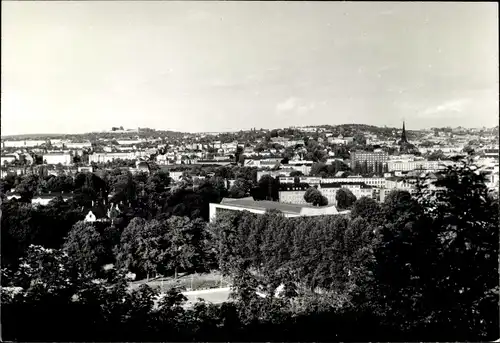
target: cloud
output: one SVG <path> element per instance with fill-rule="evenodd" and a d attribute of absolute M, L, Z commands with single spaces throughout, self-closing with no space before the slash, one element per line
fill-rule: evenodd
<path fill-rule="evenodd" d="M 316 105 L 314 102 L 304 105 L 302 105 L 297 108 L 297 111 L 301 113 L 305 113 L 311 111 L 315 109 Z"/>
<path fill-rule="evenodd" d="M 419 117 L 427 118 L 434 117 L 432 118 L 441 117 L 455 117 L 462 114 L 466 108 L 471 99 L 455 99 L 457 100 L 452 100 L 438 105 L 429 107 L 425 109 L 419 113 Z"/>
<path fill-rule="evenodd" d="M 276 111 L 279 113 L 287 113 L 294 112 L 300 114 L 304 114 L 309 112 L 315 109 L 318 103 L 314 102 L 304 102 L 294 97 L 291 97 L 286 100 L 276 105 Z"/>
<path fill-rule="evenodd" d="M 276 106 L 276 110 L 279 112 L 286 112 L 291 111 L 297 108 L 298 104 L 298 100 L 296 98 L 292 97 L 289 98 L 283 102 L 277 104 Z"/>

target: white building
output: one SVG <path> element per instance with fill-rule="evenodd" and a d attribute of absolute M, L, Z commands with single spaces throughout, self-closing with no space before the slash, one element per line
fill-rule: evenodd
<path fill-rule="evenodd" d="M 109 153 L 96 153 L 89 155 L 89 163 L 102 163 L 111 162 L 111 161 L 120 159 L 123 160 L 134 160 L 140 157 L 142 157 L 146 156 L 146 153 L 141 151 L 137 151 L 135 152 L 131 152 Z"/>
<path fill-rule="evenodd" d="M 68 142 L 63 144 L 68 149 L 88 149 L 92 147 L 91 142 Z"/>
<path fill-rule="evenodd" d="M 68 153 L 47 153 L 49 154 L 44 154 L 42 158 L 45 164 L 54 165 L 60 164 L 65 165 L 71 165 L 72 163 L 72 156 Z"/>
<path fill-rule="evenodd" d="M 342 183 L 340 184 L 349 183 L 363 183 L 369 186 L 380 188 L 384 188 L 386 182 L 385 178 L 377 177 L 346 177 L 340 178 L 336 177 L 332 178 L 326 178 L 306 176 L 302 176 L 298 178 L 300 183 L 306 183 L 310 185 L 326 184 L 331 183 Z M 294 183 L 294 177 L 280 177 L 280 183 L 285 184 L 290 183 Z"/>
<path fill-rule="evenodd" d="M 16 156 L 12 155 L 3 155 L 5 156 L 1 156 L 0 161 L 0 165 L 3 166 L 6 164 L 12 163 L 12 162 L 16 161 Z"/>
<path fill-rule="evenodd" d="M 404 171 L 421 170 L 436 171 L 440 169 L 440 165 L 439 161 L 417 160 L 392 160 L 387 162 L 388 171 Z"/>
<path fill-rule="evenodd" d="M 212 222 L 216 220 L 217 214 L 223 211 L 246 211 L 258 214 L 263 214 L 269 210 L 278 210 L 282 212 L 285 217 L 315 216 L 326 215 L 331 215 L 346 214 L 350 211 L 345 211 L 339 212 L 335 206 L 331 206 L 317 207 L 306 205 L 286 204 L 278 202 L 268 201 L 256 201 L 251 198 L 234 199 L 224 198 L 220 204 L 210 203 L 210 221 Z"/>
<path fill-rule="evenodd" d="M 144 140 L 117 140 L 118 144 L 121 145 L 134 145 L 139 144 L 144 142 Z"/>
<path fill-rule="evenodd" d="M 271 170 L 257 171 L 257 181 L 258 181 L 265 175 L 269 175 L 273 177 L 279 177 L 286 176 L 288 177 L 290 173 L 294 171 L 294 169 L 281 169 L 277 170 Z"/>
<path fill-rule="evenodd" d="M 39 146 L 44 144 L 47 142 L 44 140 L 21 140 L 19 141 L 4 141 L 2 144 L 4 148 L 29 148 Z"/>

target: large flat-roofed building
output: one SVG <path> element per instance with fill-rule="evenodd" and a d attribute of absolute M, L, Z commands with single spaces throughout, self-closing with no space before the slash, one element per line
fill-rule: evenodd
<path fill-rule="evenodd" d="M 368 165 L 374 165 L 376 161 L 378 163 L 382 163 L 386 164 L 389 159 L 389 156 L 387 152 L 383 151 L 375 152 L 359 151 L 355 151 L 351 153 L 351 167 L 353 167 L 354 166 L 356 162 L 363 163 L 366 161 Z"/>
<path fill-rule="evenodd" d="M 375 188 L 369 186 L 362 182 L 340 183 L 321 183 L 317 185 L 317 189 L 328 199 L 328 204 L 337 206 L 336 193 L 342 188 L 349 189 L 357 198 L 364 197 L 375 198 Z M 297 185 L 291 184 L 280 184 L 279 196 L 280 202 L 300 205 L 306 203 L 304 196 L 308 186 L 301 184 Z"/>
<path fill-rule="evenodd" d="M 297 178 L 300 183 L 306 183 L 310 185 L 326 184 L 331 183 L 364 183 L 369 186 L 382 188 L 385 187 L 386 180 L 382 177 L 338 177 L 326 178 L 307 176 L 302 176 Z M 284 176 L 279 178 L 281 184 L 291 184 L 295 183 L 295 177 Z"/>
<path fill-rule="evenodd" d="M 387 162 L 388 167 L 388 171 L 402 171 L 423 170 L 436 171 L 440 169 L 440 161 L 417 160 L 413 161 L 407 160 L 393 160 Z"/>
<path fill-rule="evenodd" d="M 331 215 L 346 214 L 350 211 L 345 211 L 339 212 L 336 207 L 332 205 L 321 207 L 316 207 L 308 205 L 287 204 L 278 202 L 268 201 L 256 201 L 249 197 L 249 198 L 236 199 L 224 198 L 220 204 L 214 203 L 210 203 L 210 221 L 212 222 L 216 220 L 218 213 L 225 211 L 246 211 L 258 214 L 263 214 L 269 210 L 278 210 L 282 212 L 285 217 L 315 216 L 326 215 Z"/>

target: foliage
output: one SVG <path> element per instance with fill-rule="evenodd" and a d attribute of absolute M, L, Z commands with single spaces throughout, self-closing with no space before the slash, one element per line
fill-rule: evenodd
<path fill-rule="evenodd" d="M 382 208 L 378 202 L 371 198 L 364 196 L 356 200 L 353 205 L 351 211 L 351 216 L 353 219 L 359 217 L 367 221 L 372 225 L 377 226 L 382 224 L 383 220 Z"/>
<path fill-rule="evenodd" d="M 280 188 L 279 178 L 275 178 L 269 175 L 264 175 L 259 181 L 253 196 L 257 200 L 266 200 L 279 201 L 279 186 Z"/>
<path fill-rule="evenodd" d="M 328 205 L 328 199 L 324 196 L 322 194 L 319 190 L 313 187 L 309 187 L 304 194 L 304 199 L 307 203 L 311 203 L 314 206 L 324 206 Z"/>
<path fill-rule="evenodd" d="M 93 225 L 93 224 L 80 221 L 75 224 L 70 231 L 63 246 L 63 250 L 68 256 L 68 260 L 69 262 L 75 270 L 80 270 L 83 274 L 92 275 L 101 275 L 101 270 L 106 261 L 106 255 L 104 239 Z"/>
<path fill-rule="evenodd" d="M 337 207 L 340 209 L 348 209 L 355 203 L 356 199 L 355 195 L 348 189 L 346 188 L 339 188 L 341 189 L 337 190 L 336 195 Z"/>

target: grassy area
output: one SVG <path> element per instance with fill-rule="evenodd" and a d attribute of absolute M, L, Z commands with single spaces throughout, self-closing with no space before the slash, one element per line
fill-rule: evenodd
<path fill-rule="evenodd" d="M 143 280 L 131 282 L 130 286 L 133 290 L 143 284 L 146 284 L 153 288 L 159 287 L 161 292 L 165 292 L 174 287 L 178 288 L 182 291 L 199 290 L 223 287 L 227 287 L 230 286 L 230 280 L 227 278 L 223 278 L 219 272 L 213 272 L 209 273 L 185 275 L 180 274 L 176 280 L 174 277 L 161 277 L 148 280 L 150 281 Z"/>

